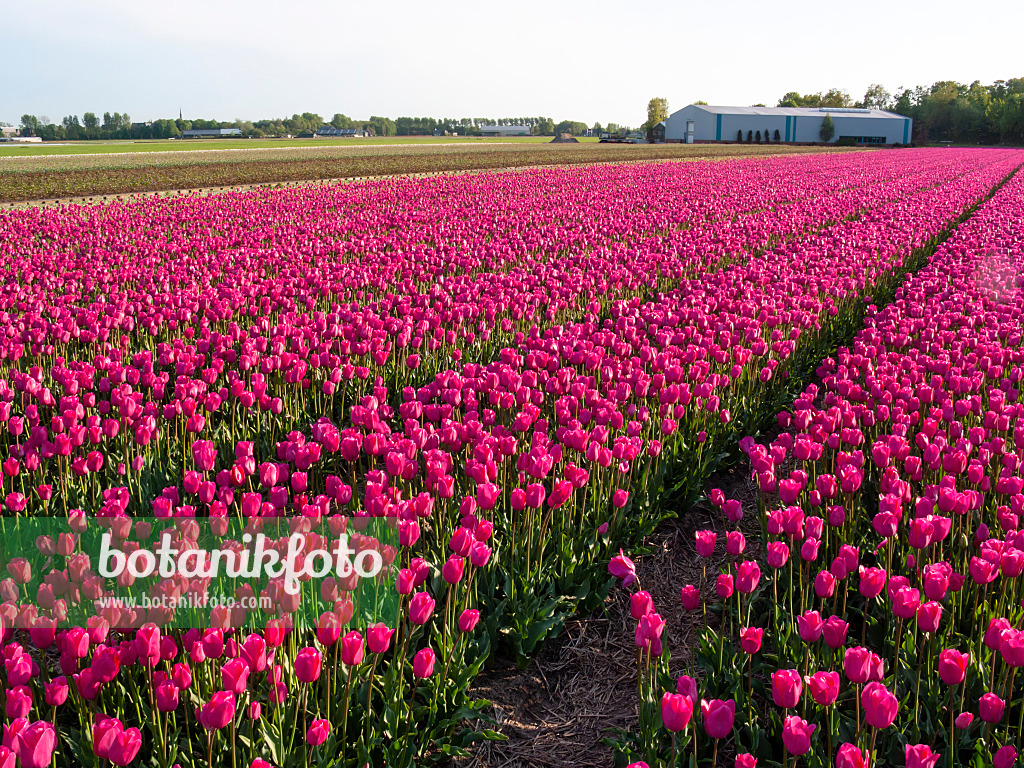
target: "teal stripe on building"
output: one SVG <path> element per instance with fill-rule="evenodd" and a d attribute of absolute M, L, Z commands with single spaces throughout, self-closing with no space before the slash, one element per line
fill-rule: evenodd
<path fill-rule="evenodd" d="M 909 144 L 910 119 L 905 119 L 904 124 L 903 144 Z"/>
<path fill-rule="evenodd" d="M 716 141 L 721 141 L 722 121 L 722 114 L 716 114 Z"/>
<path fill-rule="evenodd" d="M 793 116 L 792 129 L 791 137 L 791 141 L 796 141 L 796 136 L 797 116 Z"/>
<path fill-rule="evenodd" d="M 788 142 L 790 141 L 791 132 L 791 116 L 786 116 L 785 137 L 785 141 Z"/>

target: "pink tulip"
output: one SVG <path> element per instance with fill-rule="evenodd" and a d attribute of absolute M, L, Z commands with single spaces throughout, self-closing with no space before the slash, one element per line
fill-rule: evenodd
<path fill-rule="evenodd" d="M 661 702 L 661 714 L 663 723 L 667 729 L 673 732 L 683 731 L 689 723 L 693 712 L 693 703 L 689 697 L 678 694 L 667 692 L 663 694 Z"/>
<path fill-rule="evenodd" d="M 731 699 L 727 701 L 717 700 L 701 700 L 700 707 L 705 730 L 709 737 L 713 739 L 719 739 L 726 738 L 732 730 L 734 722 L 736 706 L 735 701 Z"/>
<path fill-rule="evenodd" d="M 861 703 L 864 714 L 865 720 L 872 727 L 882 729 L 889 727 L 895 719 L 899 708 L 898 700 L 884 685 L 878 682 L 871 682 L 866 685 L 861 693 Z"/>
<path fill-rule="evenodd" d="M 773 702 L 779 707 L 784 709 L 795 708 L 799 703 L 802 691 L 802 681 L 798 671 L 792 670 L 780 670 L 771 674 Z"/>
<path fill-rule="evenodd" d="M 817 727 L 796 716 L 787 716 L 784 721 L 782 733 L 783 744 L 789 753 L 798 757 L 806 754 L 811 750 L 810 739 Z"/>

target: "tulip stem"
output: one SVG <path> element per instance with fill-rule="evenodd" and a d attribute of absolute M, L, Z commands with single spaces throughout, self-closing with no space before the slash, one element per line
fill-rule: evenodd
<path fill-rule="evenodd" d="M 354 671 L 353 667 L 347 665 L 347 672 L 345 692 L 343 701 L 341 746 L 343 751 L 346 743 L 347 727 L 347 717 L 349 706 L 349 697 L 352 678 Z M 369 718 L 369 711 L 367 715 Z"/>
<path fill-rule="evenodd" d="M 715 768 L 717 765 L 717 754 L 719 739 L 715 738 L 714 741 L 712 760 L 712 768 Z"/>
<path fill-rule="evenodd" d="M 365 740 L 367 754 L 370 750 L 370 736 L 373 719 L 371 705 L 375 671 L 379 657 L 376 653 L 372 662 L 367 684 L 366 719 Z"/>

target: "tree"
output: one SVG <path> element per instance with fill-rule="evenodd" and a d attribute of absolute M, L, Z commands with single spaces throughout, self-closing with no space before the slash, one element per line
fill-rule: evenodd
<path fill-rule="evenodd" d="M 743 140 L 742 130 L 740 128 L 737 133 L 737 137 L 736 141 L 738 142 L 742 142 Z"/>
<path fill-rule="evenodd" d="M 534 124 L 531 132 L 535 135 L 539 135 L 543 136 L 555 134 L 555 124 L 551 118 L 542 118 Z"/>
<path fill-rule="evenodd" d="M 708 105 L 708 102 L 702 100 L 698 100 L 692 103 L 695 105 Z"/>
<path fill-rule="evenodd" d="M 852 100 L 847 92 L 839 89 L 833 88 L 821 97 L 820 103 L 816 106 L 823 107 L 827 107 L 844 108 L 852 106 Z"/>
<path fill-rule="evenodd" d="M 649 101 L 647 109 L 647 120 L 644 125 L 644 129 L 647 135 L 648 142 L 654 143 L 653 128 L 659 123 L 667 119 L 669 106 L 667 99 L 660 97 L 655 97 Z"/>
<path fill-rule="evenodd" d="M 747 135 L 747 143 L 751 143 L 753 139 L 753 132 L 750 130 L 748 130 Z"/>
<path fill-rule="evenodd" d="M 870 109 L 889 110 L 893 102 L 893 97 L 881 84 L 872 84 L 868 88 L 864 95 L 863 104 L 864 107 Z"/>
<path fill-rule="evenodd" d="M 81 125 L 77 116 L 75 115 L 64 116 L 62 123 L 64 130 L 64 137 L 68 140 L 75 140 L 80 137 L 81 129 Z"/>
<path fill-rule="evenodd" d="M 35 115 L 23 114 L 20 119 L 21 129 L 21 134 L 25 136 L 37 136 L 41 122 Z"/>
<path fill-rule="evenodd" d="M 774 132 L 774 141 L 777 142 L 781 141 L 781 136 L 780 132 L 777 128 Z"/>
<path fill-rule="evenodd" d="M 758 130 L 755 135 L 755 139 L 756 143 L 761 143 L 761 134 L 760 130 Z"/>
<path fill-rule="evenodd" d="M 599 135 L 605 132 L 603 127 L 600 122 L 595 122 L 593 126 L 592 125 L 592 130 L 595 135 Z"/>
<path fill-rule="evenodd" d="M 831 115 L 826 113 L 821 125 L 819 132 L 820 137 L 822 142 L 827 143 L 831 141 L 835 134 L 835 127 Z"/>

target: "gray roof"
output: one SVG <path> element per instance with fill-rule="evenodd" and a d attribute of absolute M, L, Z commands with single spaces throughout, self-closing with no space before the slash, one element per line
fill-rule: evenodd
<path fill-rule="evenodd" d="M 904 116 L 883 110 L 873 109 L 822 107 L 801 108 L 793 107 L 754 107 L 699 105 L 689 105 L 713 114 L 730 114 L 780 116 L 799 116 L 831 114 L 836 115 L 848 115 L 860 118 L 893 118 L 904 119 Z"/>
<path fill-rule="evenodd" d="M 484 125 L 479 126 L 481 131 L 512 131 L 514 130 L 530 132 L 531 128 L 527 125 L 506 125 L 502 126 L 496 125 Z"/>

